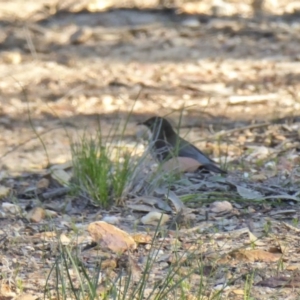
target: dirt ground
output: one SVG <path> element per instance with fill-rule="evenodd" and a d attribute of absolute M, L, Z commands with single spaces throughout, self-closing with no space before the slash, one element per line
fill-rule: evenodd
<path fill-rule="evenodd" d="M 300 121 L 300 39 L 299 2 L 290 0 L 265 1 L 265 7 L 261 9 L 247 1 L 171 1 L 160 1 L 161 5 L 155 1 L 124 1 L 121 6 L 119 1 L 45 1 L 1 0 L 0 10 L 0 178 L 27 173 L 36 173 L 51 164 L 62 163 L 70 159 L 70 139 L 86 131 L 94 133 L 100 123 L 105 132 L 115 121 L 126 117 L 132 108 L 132 112 L 126 134 L 126 142 L 130 144 L 136 141 L 137 122 L 153 115 L 168 115 L 175 125 L 182 112 L 182 128 L 188 139 L 217 159 L 226 154 L 221 150 L 216 150 L 216 134 L 229 132 L 225 140 L 230 143 L 230 160 L 235 161 L 250 147 L 257 149 L 261 146 L 275 149 L 288 139 L 293 156 L 298 156 Z M 281 287 L 281 291 L 277 293 L 276 287 L 269 288 L 268 293 L 272 294 L 276 290 L 276 299 L 300 299 L 296 289 L 286 298 L 289 291 Z M 257 289 L 251 299 L 270 299 Z M 299 210 L 294 205 L 291 219 L 299 219 Z M 280 126 L 272 129 L 263 127 L 266 123 Z M 259 208 L 254 209 L 259 219 Z M 231 299 L 240 299 L 236 293 Z M 252 132 L 257 124 L 259 131 Z M 285 229 L 279 233 L 284 236 Z M 28 273 L 23 279 L 27 281 Z"/>
<path fill-rule="evenodd" d="M 99 120 L 106 125 L 128 114 L 129 108 L 134 107 L 128 134 L 135 138 L 136 122 L 154 114 L 170 114 L 176 124 L 180 110 L 185 107 L 182 126 L 193 127 L 193 141 L 222 129 L 245 125 L 250 122 L 297 116 L 299 109 L 299 38 L 300 26 L 297 15 L 285 12 L 293 9 L 292 2 L 265 3 L 266 10 L 264 15 L 253 16 L 251 5 L 237 1 L 220 4 L 215 10 L 209 2 L 183 2 L 174 9 L 166 8 L 156 9 L 149 1 L 149 7 L 120 9 L 111 1 L 68 1 L 64 2 L 48 1 L 12 1 L 1 6 L 1 50 L 0 57 L 1 91 L 0 122 L 1 130 L 0 153 L 4 155 L 18 145 L 26 144 L 1 159 L 1 169 L 18 172 L 44 168 L 47 164 L 46 156 L 33 128 L 42 135 L 51 163 L 64 162 L 69 156 L 68 150 L 69 140 L 64 132 L 66 128 L 70 135 L 83 128 L 94 129 Z M 96 10 L 100 4 L 106 5 L 101 12 Z M 148 3 L 142 0 L 144 6 Z"/>

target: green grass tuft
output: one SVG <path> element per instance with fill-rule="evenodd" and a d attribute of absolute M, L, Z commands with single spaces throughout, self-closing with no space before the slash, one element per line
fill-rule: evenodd
<path fill-rule="evenodd" d="M 105 208 L 117 203 L 122 197 L 127 184 L 129 184 L 133 173 L 137 163 L 137 159 L 135 159 L 135 153 L 130 153 L 128 149 L 120 144 L 120 140 L 120 136 L 116 134 L 116 129 L 110 132 L 108 137 L 104 139 L 100 129 L 94 137 L 86 134 L 81 137 L 79 143 L 73 144 L 71 148 L 73 162 L 74 178 L 75 185 L 79 186 L 80 190 L 88 194 L 91 199 L 95 204 Z M 114 137 L 119 139 L 115 141 Z"/>

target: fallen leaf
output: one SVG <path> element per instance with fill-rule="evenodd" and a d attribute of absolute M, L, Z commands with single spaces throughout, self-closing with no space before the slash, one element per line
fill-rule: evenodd
<path fill-rule="evenodd" d="M 69 182 L 72 176 L 65 171 L 61 169 L 54 169 L 51 173 L 51 177 L 56 180 L 61 184 L 64 186 L 66 186 Z"/>
<path fill-rule="evenodd" d="M 287 215 L 290 214 L 296 214 L 297 211 L 293 209 L 287 209 L 285 210 L 272 211 L 268 214 L 271 216 L 273 216 L 283 214 Z"/>
<path fill-rule="evenodd" d="M 275 195 L 263 197 L 264 200 L 271 199 L 284 199 L 288 200 L 287 199 L 296 201 L 300 201 L 300 198 L 286 194 L 281 194 L 283 195 Z"/>
<path fill-rule="evenodd" d="M 37 182 L 36 187 L 39 189 L 45 189 L 49 187 L 50 182 L 47 178 L 43 178 L 41 179 Z"/>
<path fill-rule="evenodd" d="M 231 291 L 233 293 L 237 295 L 244 295 L 245 291 L 241 289 L 235 289 Z"/>
<path fill-rule="evenodd" d="M 300 269 L 299 265 L 287 265 L 285 269 L 289 271 L 293 271 L 298 270 Z"/>
<path fill-rule="evenodd" d="M 281 257 L 282 255 L 275 254 L 262 250 L 259 249 L 255 250 L 250 250 L 240 249 L 230 253 L 230 256 L 237 260 L 242 261 L 240 260 L 253 262 L 257 261 L 270 262 L 273 262 L 278 261 Z"/>
<path fill-rule="evenodd" d="M 9 284 L 2 282 L 0 285 L 0 295 L 6 297 L 15 297 L 16 295 L 17 294 L 13 291 L 12 290 Z"/>
<path fill-rule="evenodd" d="M 257 191 L 252 190 L 238 185 L 236 185 L 237 191 L 242 198 L 251 200 L 258 199 L 262 199 L 263 197 L 261 193 Z"/>
<path fill-rule="evenodd" d="M 94 241 L 100 243 L 100 245 L 105 247 L 116 253 L 122 253 L 127 250 L 136 248 L 136 244 L 132 237 L 126 232 L 112 225 L 102 221 L 92 223 L 88 225 L 88 230 Z"/>
<path fill-rule="evenodd" d="M 10 191 L 11 190 L 7 187 L 1 185 L 0 188 L 0 199 L 4 198 L 4 197 L 8 196 L 8 195 Z"/>
<path fill-rule="evenodd" d="M 141 222 L 146 225 L 155 225 L 155 226 L 159 224 L 159 225 L 163 225 L 167 222 L 168 222 L 170 217 L 168 215 L 158 212 L 152 211 L 154 212 L 149 212 L 148 214 L 141 218 Z"/>
<path fill-rule="evenodd" d="M 140 197 L 134 198 L 132 202 L 135 204 L 140 203 L 146 204 L 151 206 L 152 207 L 156 207 L 162 210 L 169 212 L 173 211 L 172 210 L 170 206 L 164 200 L 157 197 L 149 196 L 142 196 L 144 197 Z M 151 211 L 150 209 L 149 211 Z"/>
<path fill-rule="evenodd" d="M 171 201 L 175 208 L 177 212 L 178 212 L 182 211 L 185 207 L 184 203 L 179 199 L 179 198 L 173 191 L 167 190 L 165 193 L 165 197 L 169 200 Z"/>
<path fill-rule="evenodd" d="M 72 176 L 67 172 L 65 171 L 72 168 L 72 161 L 68 161 L 63 164 L 60 164 L 54 165 L 49 169 L 49 173 L 53 179 L 57 180 L 60 183 L 65 186 L 70 180 Z"/>
<path fill-rule="evenodd" d="M 40 207 L 35 207 L 27 213 L 27 219 L 32 222 L 37 223 L 41 222 L 45 217 L 46 215 L 46 213 L 44 209 Z"/>
<path fill-rule="evenodd" d="M 57 217 L 58 215 L 58 213 L 56 211 L 45 209 L 46 217 L 51 218 Z"/>
<path fill-rule="evenodd" d="M 150 211 L 162 212 L 162 211 L 151 206 L 140 204 L 129 204 L 126 206 L 134 211 L 143 212 L 152 212 Z"/>
<path fill-rule="evenodd" d="M 261 174 L 255 174 L 250 178 L 254 181 L 261 181 L 259 182 L 267 180 L 268 178 L 265 174 L 259 173 Z"/>
<path fill-rule="evenodd" d="M 253 232 L 252 234 L 251 230 L 248 231 L 249 239 L 250 243 L 254 243 L 257 246 L 264 246 L 266 245 L 266 241 L 265 243 L 261 238 L 262 237 L 257 237 Z"/>
<path fill-rule="evenodd" d="M 46 232 L 37 233 L 32 236 L 33 239 L 39 241 L 53 241 L 57 236 L 56 232 L 51 231 L 51 232 L 46 231 Z"/>
<path fill-rule="evenodd" d="M 73 167 L 73 163 L 71 160 L 69 161 L 64 162 L 66 163 L 58 164 L 51 166 L 50 170 L 60 169 L 65 170 L 71 169 Z"/>
<path fill-rule="evenodd" d="M 114 259 L 108 259 L 101 261 L 101 270 L 108 269 L 115 269 L 117 266 L 117 261 Z"/>
<path fill-rule="evenodd" d="M 136 234 L 131 234 L 132 237 L 136 243 L 141 244 L 148 244 L 152 242 L 152 237 L 150 235 L 143 233 L 134 233 Z"/>
<path fill-rule="evenodd" d="M 63 245 L 67 245 L 70 244 L 71 241 L 70 238 L 68 238 L 64 233 L 60 235 L 60 241 Z"/>
<path fill-rule="evenodd" d="M 164 195 L 168 200 L 172 201 L 173 204 L 177 212 L 178 212 L 184 209 L 185 207 L 184 203 L 180 200 L 178 196 L 172 191 L 168 189 L 164 188 L 156 188 L 155 191 L 156 194 L 160 195 Z"/>

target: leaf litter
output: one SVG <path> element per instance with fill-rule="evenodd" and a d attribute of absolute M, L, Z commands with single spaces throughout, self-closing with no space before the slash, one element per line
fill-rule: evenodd
<path fill-rule="evenodd" d="M 284 290 L 296 285 L 295 281 L 287 279 L 291 272 L 297 272 L 298 256 L 295 251 L 299 229 L 293 225 L 294 220 L 298 220 L 299 212 L 295 205 L 298 200 L 298 190 L 294 181 L 284 186 L 279 184 L 282 172 L 263 181 L 253 180 L 240 171 L 230 171 L 227 176 L 221 177 L 210 174 L 199 173 L 180 173 L 178 178 L 171 183 L 159 181 L 160 186 L 152 189 L 135 190 L 135 195 L 129 190 L 125 206 L 128 213 L 118 214 L 122 211 L 117 207 L 109 214 L 118 216 L 117 231 L 110 229 L 109 224 L 102 222 L 105 227 L 103 233 L 97 233 L 97 228 L 91 229 L 95 221 L 92 213 L 93 209 L 87 205 L 84 216 L 77 210 L 75 214 L 81 215 L 76 234 L 70 229 L 74 226 L 63 210 L 50 218 L 44 213 L 42 208 L 34 204 L 27 217 L 32 222 L 28 229 L 20 219 L 17 227 L 8 223 L 10 219 L 26 211 L 25 203 L 39 196 L 44 206 L 50 198 L 42 196 L 54 189 L 64 188 L 64 183 L 45 172 L 26 185 L 36 187 L 36 193 L 28 193 L 29 189 L 25 190 L 17 185 L 9 187 L 21 195 L 24 191 L 28 198 L 13 209 L 3 209 L 8 224 L 2 227 L 8 241 L 13 238 L 14 232 L 19 231 L 19 237 L 14 239 L 15 244 L 26 245 L 26 255 L 35 257 L 49 245 L 53 248 L 55 244 L 61 243 L 67 245 L 73 244 L 82 249 L 92 244 L 93 238 L 100 245 L 102 253 L 100 257 L 103 262 L 103 272 L 117 271 L 123 263 L 127 272 L 133 272 L 134 283 L 140 279 L 145 266 L 139 262 L 144 260 L 156 250 L 161 254 L 154 259 L 153 272 L 154 280 L 161 277 L 161 268 L 182 266 L 176 270 L 177 276 L 191 276 L 200 271 L 191 267 L 185 271 L 184 265 L 193 265 L 200 257 L 204 268 L 214 268 L 213 278 L 219 277 L 223 280 L 212 280 L 211 273 L 206 276 L 206 289 L 211 290 L 220 288 L 235 295 L 244 289 L 239 275 L 257 272 L 253 290 L 259 293 L 260 288 L 267 285 L 272 288 L 280 287 Z M 59 240 L 54 231 L 48 233 L 50 238 L 42 241 L 35 238 L 35 244 L 29 238 L 25 241 L 22 237 L 22 231 L 26 230 L 28 236 L 37 236 L 41 224 L 52 224 L 61 231 Z M 85 262 L 90 266 L 98 255 L 92 248 L 82 252 Z M 144 173 L 141 169 L 138 173 L 141 188 L 149 179 L 149 168 L 155 171 L 155 166 L 147 167 Z M 33 267 L 31 273 L 24 273 L 28 286 L 41 270 Z M 282 269 L 277 278 L 272 275 L 277 265 L 271 265 L 281 260 L 288 266 Z M 126 234 L 131 242 L 137 240 L 134 252 L 127 242 L 121 241 Z M 158 237 L 155 229 L 159 223 L 159 229 L 168 232 L 164 237 Z M 269 251 L 272 245 L 275 249 L 280 242 L 283 252 L 274 253 Z M 14 258 L 20 254 L 11 248 L 7 255 Z M 28 217 L 35 211 L 42 213 L 43 217 Z M 231 281 L 224 279 L 225 270 L 231 274 Z M 175 252 L 187 257 L 183 260 L 174 257 Z M 293 173 L 284 172 L 286 183 Z M 86 230 L 93 231 L 90 239 L 86 239 Z M 55 198 L 64 197 L 54 193 L 51 202 L 55 204 Z M 151 221 L 146 221 L 147 216 L 142 212 L 148 212 Z M 106 219 L 99 214 L 97 220 Z M 121 236 L 117 233 L 121 228 L 123 232 Z M 149 279 L 149 286 L 155 282 Z M 262 167 L 256 169 L 263 173 Z M 123 252 L 122 256 L 118 257 L 119 252 Z M 40 281 L 41 288 L 45 281 Z M 271 205 L 269 209 L 265 209 L 267 205 Z M 132 227 L 132 221 L 137 225 Z M 157 214 L 155 218 L 151 214 Z M 10 199 L 8 195 L 5 199 Z M 283 245 L 288 244 L 288 248 Z"/>

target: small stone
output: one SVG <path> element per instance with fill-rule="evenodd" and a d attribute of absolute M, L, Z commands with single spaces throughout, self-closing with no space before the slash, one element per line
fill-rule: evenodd
<path fill-rule="evenodd" d="M 103 221 L 113 225 L 115 225 L 119 223 L 119 218 L 115 216 L 106 216 L 101 220 Z"/>
<path fill-rule="evenodd" d="M 193 28 L 197 28 L 201 25 L 198 19 L 196 18 L 190 18 L 186 19 L 182 21 L 182 25 L 188 27 Z"/>
<path fill-rule="evenodd" d="M 17 214 L 21 211 L 20 207 L 14 204 L 6 202 L 2 203 L 2 210 L 7 213 L 16 214 Z"/>
<path fill-rule="evenodd" d="M 65 234 L 61 234 L 60 237 L 60 241 L 63 245 L 67 245 L 70 244 L 71 241 L 70 238 L 68 238 Z"/>
<path fill-rule="evenodd" d="M 43 208 L 39 207 L 36 207 L 32 209 L 32 210 L 28 212 L 27 217 L 28 220 L 34 223 L 38 223 L 42 221 L 45 218 L 46 214 L 45 210 Z"/>
<path fill-rule="evenodd" d="M 233 208 L 230 202 L 226 201 L 216 201 L 210 205 L 210 211 L 216 213 L 223 213 L 231 211 Z"/>

